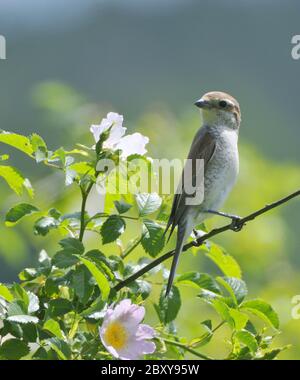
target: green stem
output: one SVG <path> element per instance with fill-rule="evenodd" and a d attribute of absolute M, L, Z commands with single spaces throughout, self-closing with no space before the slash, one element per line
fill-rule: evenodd
<path fill-rule="evenodd" d="M 136 239 L 134 243 L 126 250 L 125 251 L 122 255 L 122 258 L 125 259 L 137 246 L 141 243 L 143 236 L 143 234 L 141 237 Z"/>
<path fill-rule="evenodd" d="M 163 338 L 163 341 L 168 345 L 172 345 L 181 348 L 190 353 L 202 359 L 209 360 L 214 360 L 214 359 L 193 349 L 186 345 L 182 343 L 167 339 Z M 160 339 L 156 338 L 157 341 L 160 341 L 158 340 Z"/>
<path fill-rule="evenodd" d="M 86 227 L 85 218 L 86 204 L 88 196 L 92 188 L 94 183 L 92 182 L 91 181 L 86 190 L 85 190 L 81 187 L 82 200 L 81 207 L 81 213 L 80 220 L 81 220 L 80 224 L 79 241 L 82 241 L 84 236 L 85 228 Z"/>

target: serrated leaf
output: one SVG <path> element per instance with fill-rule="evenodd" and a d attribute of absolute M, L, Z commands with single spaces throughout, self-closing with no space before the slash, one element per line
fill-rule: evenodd
<path fill-rule="evenodd" d="M 202 299 L 204 301 L 209 304 L 212 304 L 213 300 L 218 299 L 223 299 L 223 298 L 220 294 L 213 292 L 209 290 L 203 289 L 201 289 L 201 292 L 196 296 Z"/>
<path fill-rule="evenodd" d="M 103 224 L 101 228 L 101 233 L 103 245 L 104 244 L 110 243 L 116 240 L 124 231 L 126 226 L 125 222 L 120 216 L 116 215 L 111 215 Z"/>
<path fill-rule="evenodd" d="M 199 288 L 208 290 L 218 294 L 220 294 L 220 288 L 215 280 L 209 275 L 205 273 L 193 272 L 187 272 L 177 277 L 176 282 L 178 283 L 182 283 L 193 287 L 199 289 Z"/>
<path fill-rule="evenodd" d="M 39 299 L 34 293 L 30 292 L 28 292 L 29 300 L 28 309 L 28 313 L 33 313 L 39 310 Z"/>
<path fill-rule="evenodd" d="M 30 141 L 34 154 L 35 158 L 37 163 L 44 161 L 47 157 L 48 152 L 47 150 L 47 146 L 45 142 L 42 138 L 42 137 L 35 133 L 33 133 L 30 137 Z"/>
<path fill-rule="evenodd" d="M 144 220 L 144 230 L 143 235 L 141 241 L 141 243 L 146 253 L 147 253 L 152 257 L 156 257 L 161 251 L 164 247 L 165 241 L 164 230 L 160 225 L 153 221 L 149 220 Z"/>
<path fill-rule="evenodd" d="M 104 254 L 99 250 L 95 249 L 89 251 L 83 256 L 87 258 L 99 267 L 110 280 L 114 280 L 115 276 L 111 269 L 111 264 Z"/>
<path fill-rule="evenodd" d="M 39 211 L 40 210 L 36 207 L 30 204 L 26 203 L 21 203 L 14 206 L 7 212 L 5 220 L 5 224 L 8 226 L 12 226 L 16 224 L 18 222 L 24 217 L 31 214 Z"/>
<path fill-rule="evenodd" d="M 25 356 L 29 354 L 30 350 L 28 344 L 18 339 L 11 339 L 7 340 L 1 345 L 0 350 L 0 356 L 6 358 L 4 359 L 13 360 L 18 360 Z"/>
<path fill-rule="evenodd" d="M 57 267 L 58 268 L 64 268 L 62 269 L 68 268 L 78 263 L 79 261 L 78 257 L 77 256 L 73 254 L 73 250 L 62 250 L 58 252 L 53 256 L 52 261 L 53 265 Z"/>
<path fill-rule="evenodd" d="M 244 299 L 246 296 L 248 292 L 245 282 L 239 279 L 231 277 L 217 277 L 217 281 L 228 291 L 236 305 L 240 304 Z"/>
<path fill-rule="evenodd" d="M 172 322 L 176 317 L 180 309 L 181 305 L 181 299 L 179 289 L 175 286 L 173 286 L 168 296 L 166 298 L 165 293 L 165 288 L 163 288 L 161 294 L 160 293 L 159 306 L 159 315 L 161 319 L 161 321 L 165 324 Z"/>
<path fill-rule="evenodd" d="M 236 330 L 240 330 L 244 329 L 247 324 L 248 320 L 249 319 L 247 315 L 239 311 L 240 310 L 230 308 L 229 313 L 234 322 L 235 328 Z"/>
<path fill-rule="evenodd" d="M 84 246 L 82 242 L 75 238 L 73 238 L 69 237 L 69 238 L 62 239 L 59 243 L 60 244 L 62 248 L 75 251 L 74 252 L 74 254 L 83 254 L 84 252 Z"/>
<path fill-rule="evenodd" d="M 60 224 L 60 222 L 56 219 L 52 217 L 46 216 L 44 217 L 42 217 L 35 222 L 34 227 L 34 233 L 40 235 L 44 236 L 48 234 L 51 229 L 57 229 Z"/>
<path fill-rule="evenodd" d="M 43 326 L 43 329 L 48 331 L 52 334 L 58 338 L 62 339 L 64 338 L 59 324 L 58 322 L 52 319 L 50 319 L 46 321 Z"/>
<path fill-rule="evenodd" d="M 9 302 L 13 301 L 14 298 L 13 295 L 8 288 L 4 285 L 0 283 L 0 297 L 4 298 L 5 300 Z"/>
<path fill-rule="evenodd" d="M 69 359 L 71 356 L 71 351 L 67 343 L 62 340 L 55 337 L 48 340 L 48 342 L 53 350 L 56 352 L 60 359 L 65 360 Z"/>
<path fill-rule="evenodd" d="M 252 300 L 246 301 L 244 302 L 240 305 L 241 309 L 246 310 L 251 313 L 257 316 L 269 324 L 276 329 L 280 328 L 279 327 L 279 319 L 277 314 L 272 307 L 268 303 L 264 301 L 259 299 L 254 299 L 256 300 Z"/>
<path fill-rule="evenodd" d="M 231 328 L 234 328 L 235 326 L 234 321 L 230 314 L 230 309 L 225 302 L 224 302 L 220 299 L 215 299 L 213 300 L 212 300 L 211 304 L 223 320 L 224 320 L 228 323 Z"/>
<path fill-rule="evenodd" d="M 31 323 L 37 324 L 39 321 L 39 319 L 37 317 L 28 315 L 12 315 L 14 316 L 9 316 L 7 319 L 7 321 L 24 324 Z"/>
<path fill-rule="evenodd" d="M 11 166 L 6 166 L 0 165 L 0 176 L 6 181 L 9 186 L 17 195 L 21 196 L 23 193 L 23 189 L 24 187 L 32 198 L 33 194 L 33 190 L 31 186 L 30 181 L 23 176 L 19 170 Z"/>
<path fill-rule="evenodd" d="M 132 206 L 133 205 L 129 204 L 122 200 L 118 201 L 119 200 L 115 201 L 114 200 L 114 204 L 119 214 L 122 214 L 127 212 Z"/>
<path fill-rule="evenodd" d="M 74 289 L 74 290 L 80 301 L 84 304 L 88 301 L 92 293 L 94 288 L 92 284 L 90 282 L 91 275 L 88 269 L 84 266 L 78 266 L 72 274 L 71 281 L 71 285 Z"/>
<path fill-rule="evenodd" d="M 2 130 L 0 134 L 0 142 L 4 143 L 15 148 L 32 157 L 33 151 L 33 149 L 30 141 L 28 137 L 15 133 L 7 132 Z"/>
<path fill-rule="evenodd" d="M 221 270 L 226 276 L 230 277 L 234 277 L 240 279 L 241 277 L 241 270 L 238 264 L 234 258 L 228 254 L 224 252 L 223 251 L 220 247 L 214 244 L 212 244 L 210 249 L 208 253 L 206 253 L 206 256 L 212 260 Z"/>
<path fill-rule="evenodd" d="M 51 300 L 50 301 L 48 305 L 47 314 L 50 318 L 54 318 L 62 316 L 73 310 L 73 306 L 71 302 L 66 299 L 60 298 Z"/>
<path fill-rule="evenodd" d="M 89 260 L 82 257 L 80 257 L 80 261 L 86 266 L 91 273 L 95 279 L 99 288 L 101 293 L 101 297 L 103 301 L 107 300 L 108 297 L 110 292 L 110 285 L 108 281 L 104 275 L 100 270 L 94 263 Z"/>
<path fill-rule="evenodd" d="M 254 335 L 249 332 L 250 331 L 243 330 L 241 331 L 236 332 L 235 337 L 238 341 L 248 347 L 251 352 L 255 353 L 258 349 L 258 345 Z"/>
<path fill-rule="evenodd" d="M 139 211 L 139 215 L 142 217 L 151 214 L 156 211 L 158 210 L 161 205 L 162 201 L 161 197 L 156 193 L 141 193 L 136 195 L 136 201 Z"/>

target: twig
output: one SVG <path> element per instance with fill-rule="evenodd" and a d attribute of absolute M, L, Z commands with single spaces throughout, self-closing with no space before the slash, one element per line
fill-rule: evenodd
<path fill-rule="evenodd" d="M 212 237 L 222 233 L 229 230 L 232 230 L 237 232 L 241 230 L 246 223 L 253 220 L 259 216 L 279 206 L 300 195 L 300 190 L 295 192 L 273 203 L 265 205 L 264 207 L 242 218 L 224 226 L 219 228 L 214 229 L 202 236 L 195 240 L 184 245 L 182 252 L 186 251 L 192 247 L 197 247 L 201 246 L 204 242 Z M 129 284 L 137 279 L 149 271 L 174 255 L 175 251 L 171 250 L 153 261 L 123 281 L 119 282 L 113 289 L 116 291 L 118 291 Z"/>
<path fill-rule="evenodd" d="M 202 359 L 208 360 L 212 360 L 214 359 L 197 351 L 182 343 L 167 339 L 163 338 L 159 338 L 158 341 L 162 339 L 167 345 L 171 345 L 176 346 Z"/>

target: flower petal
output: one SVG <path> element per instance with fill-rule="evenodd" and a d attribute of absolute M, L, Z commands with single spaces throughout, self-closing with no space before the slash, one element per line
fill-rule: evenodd
<path fill-rule="evenodd" d="M 138 328 L 137 334 L 136 335 L 138 340 L 147 339 L 151 339 L 155 336 L 155 332 L 153 328 L 148 325 L 144 324 L 140 324 Z"/>
<path fill-rule="evenodd" d="M 119 124 L 114 124 L 110 131 L 110 132 L 109 136 L 105 142 L 104 141 L 103 147 L 107 149 L 114 149 L 117 144 L 118 144 L 120 140 L 124 135 L 126 131 L 126 128 Z"/>
<path fill-rule="evenodd" d="M 135 133 L 133 134 L 122 137 L 116 147 L 116 149 L 120 149 L 122 152 L 121 156 L 124 160 L 125 159 L 129 156 L 135 154 L 144 155 L 147 151 L 145 147 L 145 145 L 149 142 L 149 138 L 139 133 Z"/>

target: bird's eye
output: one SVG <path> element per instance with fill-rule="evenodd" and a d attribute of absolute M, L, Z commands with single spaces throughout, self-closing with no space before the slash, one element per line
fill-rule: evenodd
<path fill-rule="evenodd" d="M 228 103 L 224 100 L 222 100 L 219 102 L 219 106 L 222 108 L 226 108 L 227 104 Z"/>

